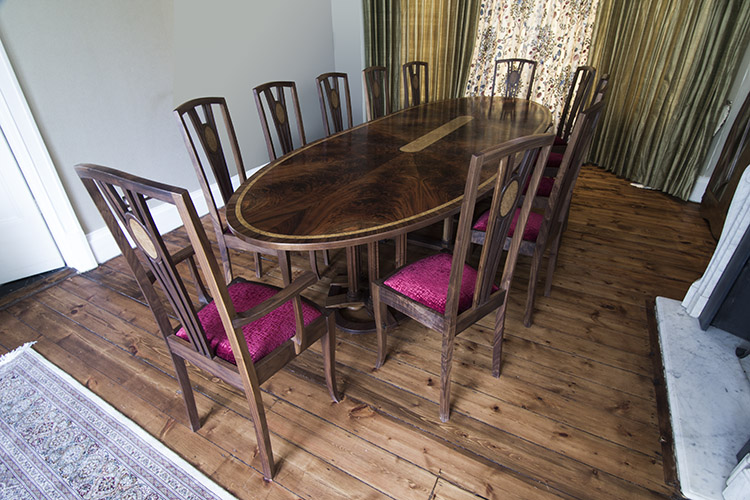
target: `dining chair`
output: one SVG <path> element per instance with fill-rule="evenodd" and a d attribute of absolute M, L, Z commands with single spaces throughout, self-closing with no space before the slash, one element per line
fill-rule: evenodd
<path fill-rule="evenodd" d="M 275 81 L 256 86 L 253 90 L 254 97 L 260 119 L 270 161 L 274 161 L 280 156 L 287 154 L 295 149 L 295 143 L 290 122 L 287 101 L 291 99 L 297 125 L 297 137 L 298 147 L 306 145 L 306 139 L 295 82 L 288 81 Z M 320 279 L 321 274 L 318 266 L 315 251 L 309 251 L 309 257 L 311 268 Z M 328 251 L 323 251 L 324 261 L 325 266 L 330 266 L 330 256 Z M 277 155 L 273 140 L 272 135 L 276 136 L 281 153 Z M 274 128 L 274 134 L 272 134 L 266 114 L 266 110 L 271 118 Z"/>
<path fill-rule="evenodd" d="M 591 91 L 594 85 L 596 70 L 590 66 L 578 66 L 573 76 L 568 92 L 558 126 L 555 142 L 555 146 L 567 146 L 572 129 L 580 111 L 587 105 Z"/>
<path fill-rule="evenodd" d="M 609 74 L 605 74 L 601 76 L 594 89 L 591 101 L 592 105 L 602 101 L 606 96 L 609 86 Z M 547 166 L 550 173 L 549 175 L 554 175 L 554 171 L 561 165 L 564 154 L 565 147 L 557 145 L 554 146 L 549 158 Z M 544 177 L 542 180 L 542 185 L 546 184 Z"/>
<path fill-rule="evenodd" d="M 247 177 L 236 136 L 235 131 L 225 99 L 221 97 L 205 97 L 188 101 L 175 108 L 174 114 L 181 126 L 182 135 L 197 175 L 209 212 L 209 216 L 214 227 L 225 274 L 226 280 L 231 281 L 231 263 L 229 249 L 233 249 L 252 252 L 254 256 L 256 276 L 262 276 L 262 264 L 260 253 L 267 253 L 232 234 L 228 227 L 224 213 L 219 210 L 217 201 L 211 187 L 208 172 L 210 171 L 216 183 L 221 202 L 225 207 L 234 191 L 228 158 L 231 159 L 241 184 Z"/>
<path fill-rule="evenodd" d="M 227 285 L 187 190 L 151 181 L 98 165 L 82 164 L 76 166 L 76 170 L 120 248 L 152 312 L 171 357 L 185 405 L 191 429 L 195 431 L 202 427 L 185 361 L 244 392 L 254 424 L 264 479 L 271 481 L 274 473 L 274 462 L 260 387 L 264 382 L 317 340 L 321 340 L 325 377 L 330 397 L 338 403 L 334 366 L 335 327 L 332 319 L 325 309 L 302 297 L 301 293 L 317 281 L 312 272 L 305 272 L 284 289 L 236 278 Z M 179 213 L 191 245 L 171 253 L 154 222 L 152 208 L 146 199 L 152 199 L 174 208 Z M 169 314 L 179 320 L 178 328 L 171 326 Z M 191 283 L 197 288 L 194 294 L 187 293 Z M 280 251 L 279 258 L 284 259 L 286 254 Z M 157 292 L 156 282 L 164 295 Z M 135 243 L 131 248 L 128 237 Z"/>
<path fill-rule="evenodd" d="M 522 240 L 519 251 L 521 255 L 530 256 L 532 260 L 529 278 L 524 323 L 526 327 L 531 326 L 537 281 L 544 254 L 549 250 L 548 265 L 544 293 L 548 297 L 551 292 L 552 280 L 563 232 L 567 222 L 574 187 L 582 165 L 589 150 L 595 130 L 604 106 L 602 101 L 581 112 L 574 126 L 570 141 L 554 179 L 546 178 L 551 189 L 548 193 L 540 193 L 535 189 L 528 188 L 525 197 L 532 201 L 532 206 L 543 208 L 543 213 L 531 212 L 525 225 L 517 225 L 512 223 L 504 245 L 506 249 L 512 248 L 513 240 L 521 230 Z M 471 236 L 472 243 L 485 245 L 488 237 L 487 229 L 491 214 L 487 212 L 480 216 L 472 227 Z M 544 186 L 544 176 L 538 187 Z M 542 201 L 541 205 L 535 204 L 537 200 Z M 520 212 L 516 211 L 516 217 L 520 217 Z M 537 196 L 527 194 L 537 192 Z"/>
<path fill-rule="evenodd" d="M 387 68 L 382 66 L 371 66 L 363 70 L 363 79 L 365 90 L 365 96 L 367 119 L 369 121 L 385 116 L 391 113 L 391 107 Z"/>
<path fill-rule="evenodd" d="M 413 106 L 417 106 L 429 102 L 429 72 L 428 63 L 421 61 L 412 61 L 406 63 L 402 66 L 403 72 L 404 97 L 405 101 L 404 107 L 407 108 Z"/>
<path fill-rule="evenodd" d="M 504 243 L 521 196 L 521 187 L 530 182 L 530 188 L 536 189 L 554 139 L 553 133 L 518 138 L 473 155 L 469 166 L 452 255 L 446 252 L 431 255 L 399 268 L 384 278 L 373 282 L 371 287 L 377 332 L 378 350 L 376 368 L 380 368 L 385 360 L 387 348 L 386 316 L 387 305 L 442 334 L 440 401 L 440 418 L 444 423 L 449 419 L 450 399 L 450 377 L 455 336 L 491 312 L 496 311 L 493 345 L 492 372 L 496 378 L 500 375 L 501 355 L 506 305 L 523 232 L 519 231 L 513 236 L 500 281 L 495 285 L 496 274 L 500 265 Z M 482 171 L 489 168 L 497 174 L 487 180 L 494 185 L 489 216 L 487 242 L 482 248 L 477 269 L 467 264 L 471 227 L 479 188 Z M 532 197 L 526 197 L 516 227 L 524 228 L 530 212 Z"/>
<path fill-rule="evenodd" d="M 254 97 L 262 127 L 270 162 L 289 152 L 306 144 L 306 140 L 295 82 L 287 81 L 275 81 L 256 86 L 253 90 Z M 293 136 L 289 112 L 289 107 L 287 103 L 291 98 L 297 128 L 297 137 L 296 142 Z M 277 154 L 272 135 L 275 135 L 280 149 Z M 267 115 L 270 116 L 274 134 L 269 126 Z"/>
<path fill-rule="evenodd" d="M 594 90 L 592 100 L 592 105 L 601 101 L 605 98 L 608 91 L 609 85 L 609 81 L 610 75 L 606 72 L 599 80 Z"/>
<path fill-rule="evenodd" d="M 526 85 L 526 92 L 525 99 L 530 100 L 532 92 L 537 62 L 529 59 L 513 58 L 497 59 L 495 62 L 491 95 L 495 96 L 498 72 L 498 70 L 502 70 L 504 74 L 502 96 L 508 98 L 514 98 L 518 97 L 524 85 Z"/>
<path fill-rule="evenodd" d="M 352 118 L 351 101 L 348 80 L 348 75 L 345 73 L 332 72 L 319 75 L 316 79 L 319 99 L 326 137 L 352 127 Z M 347 121 L 344 122 L 343 108 L 345 108 Z M 342 92 L 344 99 L 342 103 Z"/>

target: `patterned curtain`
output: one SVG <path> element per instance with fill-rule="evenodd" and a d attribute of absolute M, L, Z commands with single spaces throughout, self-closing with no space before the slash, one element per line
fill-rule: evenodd
<path fill-rule="evenodd" d="M 403 104 L 403 84 L 401 80 L 401 67 L 406 61 L 418 60 L 428 62 L 429 68 L 430 101 L 463 96 L 466 87 L 477 23 L 480 0 L 363 0 L 365 44 L 365 62 L 367 66 L 376 65 L 386 66 L 390 73 L 391 100 L 395 111 Z"/>
<path fill-rule="evenodd" d="M 750 41 L 750 3 L 746 0 L 641 0 L 637 2 L 623 2 L 619 0 L 600 0 L 599 13 L 589 61 L 601 72 L 609 72 L 611 76 L 607 112 L 603 117 L 592 147 L 591 158 L 601 166 L 619 175 L 687 200 L 707 156 L 714 133 L 722 119 L 722 112 L 730 88 L 741 65 L 741 61 Z"/>
<path fill-rule="evenodd" d="M 549 107 L 558 119 L 574 73 L 577 66 L 586 64 L 597 7 L 598 0 L 515 0 L 511 2 L 504 0 L 483 0 L 481 5 L 474 50 L 466 91 L 470 95 L 489 95 L 491 91 L 495 59 L 503 58 L 523 58 L 538 61 L 532 95 L 532 99 Z"/>

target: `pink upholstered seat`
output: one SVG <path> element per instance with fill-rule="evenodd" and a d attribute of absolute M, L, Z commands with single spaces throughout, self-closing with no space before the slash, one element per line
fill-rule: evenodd
<path fill-rule="evenodd" d="M 296 328 L 292 302 L 290 301 L 261 318 L 244 326 L 242 330 L 253 362 L 257 362 L 289 339 L 294 336 Z M 217 356 L 231 363 L 235 363 L 235 358 L 215 304 L 211 302 L 197 313 L 211 347 L 215 350 Z M 279 289 L 258 283 L 242 281 L 231 284 L 228 288 L 229 295 L 238 313 L 246 311 L 275 295 Z M 303 319 L 306 326 L 321 315 L 319 311 L 302 299 Z M 187 340 L 187 335 L 182 327 L 175 335 Z"/>
<path fill-rule="evenodd" d="M 553 152 L 549 154 L 547 163 L 545 167 L 553 168 L 557 168 L 561 166 L 564 153 L 559 153 Z"/>
<path fill-rule="evenodd" d="M 535 212 L 530 212 L 529 216 L 523 235 L 523 240 L 535 242 L 538 236 L 544 217 L 543 215 Z M 482 231 L 486 231 L 489 217 L 489 211 L 481 215 L 472 228 L 475 230 Z M 509 229 L 507 237 L 512 237 L 514 233 L 517 222 L 521 209 L 517 208 Z"/>
<path fill-rule="evenodd" d="M 422 259 L 403 268 L 392 276 L 384 281 L 385 285 L 400 293 L 409 297 L 440 313 L 445 313 L 445 309 L 450 277 L 452 258 L 451 254 L 442 253 Z M 467 309 L 471 306 L 478 271 L 464 263 L 459 302 L 459 313 Z"/>
<path fill-rule="evenodd" d="M 549 197 L 552 191 L 554 185 L 555 179 L 552 177 L 542 177 L 539 182 L 538 188 L 537 189 L 536 196 L 543 197 Z M 522 194 L 526 194 L 530 180 L 529 178 Z"/>

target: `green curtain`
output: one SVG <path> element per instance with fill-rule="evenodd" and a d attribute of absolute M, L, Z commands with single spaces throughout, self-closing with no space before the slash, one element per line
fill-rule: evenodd
<path fill-rule="evenodd" d="M 400 105 L 399 80 L 400 69 L 401 25 L 400 0 L 363 0 L 365 63 L 366 67 L 373 66 L 383 66 L 388 68 L 390 96 L 393 110 L 397 110 Z"/>
<path fill-rule="evenodd" d="M 463 96 L 468 78 L 481 0 L 363 0 L 365 44 L 365 62 L 367 66 L 375 65 L 386 66 L 389 70 L 392 102 L 395 110 L 402 105 L 402 84 L 400 80 L 402 63 L 412 60 L 422 60 L 429 64 L 430 99 L 434 101 Z"/>
<path fill-rule="evenodd" d="M 720 122 L 724 105 L 750 38 L 750 3 L 746 0 L 642 0 L 638 1 L 600 0 L 588 64 L 596 67 L 599 75 L 606 73 L 611 75 L 607 110 L 600 124 L 590 156 L 593 162 L 621 176 L 686 200 L 706 158 L 713 135 Z"/>

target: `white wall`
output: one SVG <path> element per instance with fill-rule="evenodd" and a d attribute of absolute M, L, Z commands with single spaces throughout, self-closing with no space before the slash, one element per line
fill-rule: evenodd
<path fill-rule="evenodd" d="M 723 125 L 716 133 L 713 138 L 710 146 L 708 155 L 701 174 L 696 181 L 689 199 L 691 201 L 700 203 L 703 195 L 720 156 L 729 133 L 736 118 L 746 98 L 750 92 L 750 47 L 748 47 L 741 63 L 741 67 L 729 92 L 727 99 L 732 103 L 726 119 Z"/>
<path fill-rule="evenodd" d="M 185 168 L 190 162 L 171 113 L 173 108 L 172 35 L 172 3 L 167 1 L 131 0 L 124 2 L 99 2 L 91 0 L 70 0 L 63 2 L 39 0 L 5 0 L 0 3 L 0 36 L 60 177 L 86 233 L 105 225 L 72 167 L 79 162 L 98 163 L 190 188 L 198 186 L 195 176 L 187 176 Z"/>
<path fill-rule="evenodd" d="M 316 75 L 335 70 L 331 0 L 286 0 L 245 2 L 236 0 L 214 0 L 210 3 L 200 0 L 179 0 L 174 3 L 175 25 L 175 105 L 196 97 L 219 95 L 226 98 L 239 140 L 245 166 L 249 169 L 267 163 L 268 156 L 251 88 L 268 81 L 291 80 L 296 82 L 306 134 L 308 142 L 322 137 L 324 132 L 315 83 Z"/>
<path fill-rule="evenodd" d="M 349 72 L 355 123 L 361 123 L 363 45 L 361 2 L 353 0 L 279 0 L 266 2 L 237 0 L 139 0 L 117 1 L 75 0 L 0 0 L 0 35 L 37 124 L 76 213 L 92 245 L 108 236 L 105 226 L 72 167 L 79 162 L 98 163 L 196 191 L 199 186 L 172 112 L 178 104 L 195 97 L 219 95 L 227 98 L 247 169 L 263 165 L 268 158 L 252 93 L 252 87 L 270 80 L 293 80 L 297 83 L 308 142 L 324 135 L 314 78 L 325 71 Z M 115 247 L 103 245 L 107 251 L 94 251 L 101 262 Z"/>
<path fill-rule="evenodd" d="M 336 71 L 348 73 L 352 104 L 354 125 L 362 123 L 366 114 L 365 110 L 362 75 L 362 71 L 365 67 L 364 62 L 364 43 L 362 2 L 358 0 L 331 0 L 334 41 L 334 51 Z"/>

